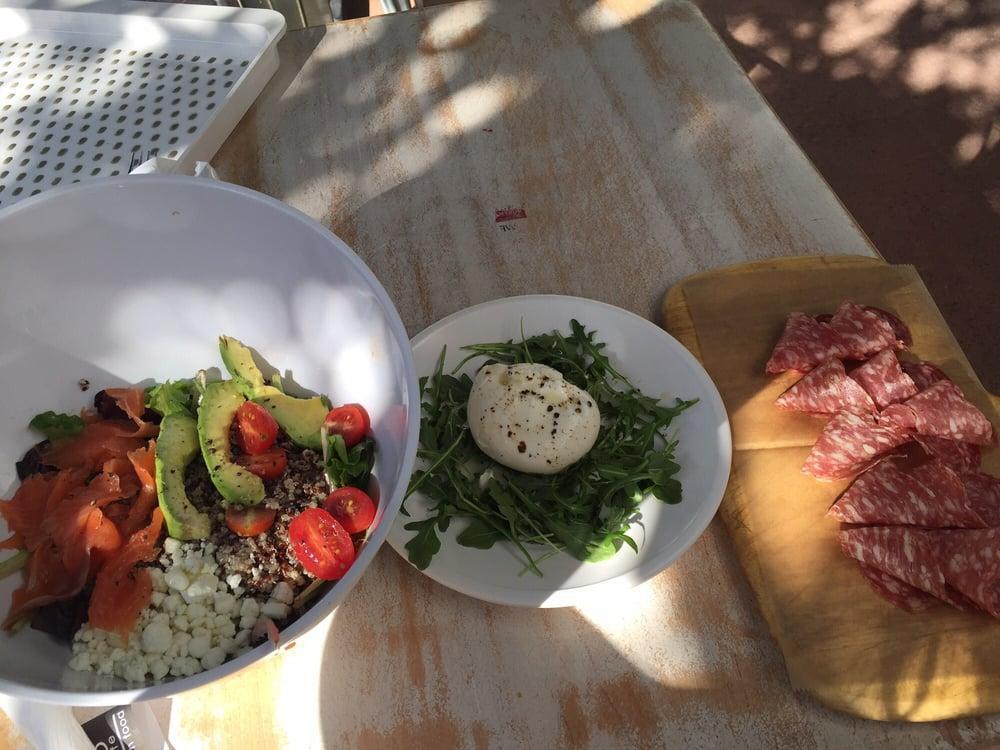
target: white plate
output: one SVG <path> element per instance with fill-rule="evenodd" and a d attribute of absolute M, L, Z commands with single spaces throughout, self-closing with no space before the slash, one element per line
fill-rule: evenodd
<path fill-rule="evenodd" d="M 90 403 L 96 388 L 191 376 L 201 367 L 221 367 L 216 336 L 226 332 L 247 342 L 298 385 L 328 394 L 335 403 L 360 402 L 369 409 L 378 446 L 376 471 L 382 495 L 374 529 L 350 572 L 281 634 L 288 643 L 325 618 L 349 592 L 376 553 L 397 510 L 412 467 L 419 420 L 417 387 L 407 334 L 391 301 L 370 270 L 342 241 L 303 214 L 257 192 L 205 179 L 159 176 L 132 176 L 89 182 L 29 198 L 0 213 L 0 378 L 8 394 L 0 402 L 0 496 L 6 496 L 16 480 L 14 462 L 39 438 L 26 428 L 31 415 L 45 410 L 74 411 Z M 156 698 L 213 682 L 275 651 L 267 643 L 220 667 L 191 677 L 143 687 L 68 669 L 69 648 L 28 627 L 12 637 L 0 632 L 0 691 L 23 698 L 76 705 L 113 705 Z M 0 580 L 0 618 L 4 618 L 20 575 Z M 93 388 L 84 394 L 77 385 L 80 378 L 88 378 Z"/>
<path fill-rule="evenodd" d="M 732 449 L 729 422 L 720 395 L 702 366 L 679 342 L 651 322 L 616 307 L 583 298 L 549 295 L 537 295 L 500 299 L 463 310 L 430 326 L 412 340 L 415 367 L 420 376 L 432 373 L 443 346 L 447 346 L 446 372 L 463 357 L 462 345 L 520 338 L 522 321 L 525 336 L 558 330 L 569 333 L 569 321 L 575 318 L 607 345 L 606 351 L 614 365 L 647 395 L 665 398 L 699 399 L 699 403 L 681 414 L 671 425 L 679 434 L 677 454 L 683 491 L 683 502 L 672 506 L 650 497 L 640 506 L 641 518 L 630 530 L 641 548 L 638 554 L 625 546 L 611 559 L 601 563 L 583 563 L 563 553 L 540 564 L 544 577 L 521 573 L 523 566 L 506 542 L 486 551 L 459 546 L 454 539 L 466 524 L 454 523 L 442 537 L 442 547 L 424 573 L 445 586 L 483 600 L 515 606 L 548 607 L 579 605 L 613 590 L 635 586 L 652 577 L 676 560 L 703 533 L 719 507 L 729 476 Z M 405 523 L 427 517 L 427 505 L 419 495 L 412 496 L 406 506 L 413 518 L 398 515 L 387 540 L 405 558 L 405 544 L 414 534 L 404 529 Z M 482 360 L 470 362 L 464 370 L 472 374 Z"/>

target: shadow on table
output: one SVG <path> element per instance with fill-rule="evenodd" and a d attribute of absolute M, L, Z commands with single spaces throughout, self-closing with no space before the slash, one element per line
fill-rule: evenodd
<path fill-rule="evenodd" d="M 960 0 L 950 3 L 822 0 L 698 0 L 698 4 L 800 145 L 889 262 L 915 263 L 988 390 L 1000 393 L 1000 359 L 989 332 L 1000 326 L 1000 309 L 994 304 L 993 281 L 1000 273 L 1000 254 L 990 250 L 1000 225 L 1000 89 L 990 66 L 1000 53 L 1000 4 Z"/>
<path fill-rule="evenodd" d="M 241 161 L 282 128 L 296 133 L 309 167 L 289 184 L 276 164 L 248 174 L 231 158 L 235 176 L 267 192 L 296 196 L 296 203 L 343 235 L 386 280 L 396 273 L 378 258 L 393 256 L 392 232 L 405 212 L 392 209 L 419 188 L 428 197 L 427 215 L 419 224 L 433 235 L 486 245 L 497 260 L 479 271 L 485 291 L 510 294 L 503 265 L 508 238 L 483 229 L 481 219 L 510 198 L 498 192 L 495 205 L 477 205 L 490 187 L 509 183 L 510 154 L 522 137 L 548 143 L 550 155 L 514 178 L 520 192 L 536 199 L 527 214 L 565 223 L 556 234 L 576 239 L 561 249 L 553 269 L 538 268 L 538 289 L 600 296 L 599 286 L 627 285 L 630 275 L 616 267 L 613 247 L 604 258 L 587 257 L 592 279 L 577 272 L 588 237 L 607 235 L 606 222 L 618 222 L 620 239 L 644 255 L 653 220 L 644 197 L 629 216 L 603 216 L 601 205 L 574 205 L 595 184 L 619 197 L 654 190 L 661 215 L 675 217 L 692 245 L 704 244 L 705 263 L 711 263 L 713 246 L 726 242 L 711 215 L 685 210 L 693 197 L 671 189 L 670 173 L 684 165 L 661 159 L 662 172 L 642 176 L 643 184 L 617 184 L 603 162 L 626 155 L 621 132 L 613 132 L 624 108 L 646 128 L 625 137 L 652 155 L 673 136 L 656 121 L 639 117 L 643 98 L 670 97 L 672 75 L 666 64 L 657 69 L 655 27 L 684 12 L 664 6 L 644 15 L 641 2 L 564 4 L 560 12 L 574 16 L 588 59 L 555 53 L 540 66 L 545 50 L 564 47 L 567 39 L 546 37 L 510 38 L 492 30 L 501 14 L 545 12 L 535 5 L 488 4 L 483 22 L 452 39 L 435 40 L 434 19 L 457 11 L 458 5 L 348 25 L 352 53 L 312 61 L 310 79 L 290 88 L 280 122 L 258 122 L 247 130 Z M 1000 96 L 990 64 L 999 52 L 1000 5 L 959 0 L 951 3 L 824 0 L 701 0 L 700 4 L 739 61 L 842 200 L 890 261 L 916 263 L 987 387 L 1000 392 L 1000 364 L 990 343 L 998 320 L 990 281 L 1000 275 L 1000 254 L 986 251 L 1000 226 L 997 116 Z M 445 282 L 471 271 L 442 257 L 440 280 L 406 269 L 414 292 L 438 303 L 434 313 L 448 313 L 468 303 Z M 472 196 L 453 192 L 465 145 L 486 137 L 496 144 L 496 163 L 478 177 L 483 190 Z M 614 48 L 654 53 L 633 78 L 651 77 L 656 87 L 625 89 L 594 61 Z M 549 96 L 545 79 L 570 75 L 609 103 L 596 121 L 581 106 Z M 748 233 L 772 240 L 787 230 L 766 222 L 772 195 L 746 193 Z M 345 189 L 308 203 L 297 198 L 321 175 L 332 172 L 342 176 Z M 334 147 L 316 151 L 307 129 L 315 126 L 314 110 L 334 115 L 320 126 L 341 131 Z M 283 55 L 312 51 L 324 29 L 298 32 L 282 46 Z M 736 151 L 719 159 L 724 180 L 751 185 Z M 476 64 L 476 51 L 501 44 L 510 52 L 491 70 Z M 397 194 L 378 188 L 401 171 L 422 182 Z M 709 75 L 695 93 L 707 113 L 719 103 Z M 784 238 L 789 254 L 843 251 L 832 247 L 804 246 L 792 235 Z M 415 50 L 400 45 L 409 35 L 394 32 L 409 24 L 419 26 L 424 40 Z M 484 106 L 485 81 L 503 94 L 495 107 Z M 464 104 L 473 102 L 488 115 L 471 125 Z M 625 18 L 619 26 L 602 27 L 597 10 Z M 409 75 L 398 77 L 397 59 L 410 60 Z M 371 174 L 351 173 L 350 163 L 362 163 Z M 419 175 L 414 168 L 414 144 L 421 150 Z M 222 151 L 234 157 L 239 141 Z M 700 134 L 711 136 L 710 118 Z M 642 301 L 652 312 L 657 299 Z"/>

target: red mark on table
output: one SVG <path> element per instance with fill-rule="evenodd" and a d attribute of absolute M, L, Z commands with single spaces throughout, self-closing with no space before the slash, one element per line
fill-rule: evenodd
<path fill-rule="evenodd" d="M 520 208 L 507 207 L 503 209 L 499 209 L 495 211 L 495 219 L 496 223 L 501 223 L 526 218 L 526 213 L 524 209 Z"/>

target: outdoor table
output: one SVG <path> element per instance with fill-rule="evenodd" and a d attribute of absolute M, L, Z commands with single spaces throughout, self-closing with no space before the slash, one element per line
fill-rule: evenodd
<path fill-rule="evenodd" d="M 411 335 L 450 313 L 491 298 L 528 293 L 559 293 L 599 299 L 655 320 L 664 290 L 692 273 L 744 261 L 805 254 L 878 255 L 696 8 L 688 2 L 633 0 L 472 0 L 456 4 L 290 32 L 280 45 L 281 68 L 213 161 L 222 179 L 272 195 L 324 224 L 352 246 L 385 285 Z M 679 561 L 644 585 L 586 608 L 520 609 L 491 605 L 446 589 L 419 573 L 386 545 L 347 601 L 321 626 L 268 660 L 220 683 L 156 705 L 177 748 L 342 748 L 785 747 L 817 748 L 950 746 L 997 736 L 996 719 L 930 724 L 878 723 L 835 713 L 793 689 L 724 531 L 717 520 Z M 283 261 L 281 246 L 268 258 L 253 258 L 255 274 Z"/>

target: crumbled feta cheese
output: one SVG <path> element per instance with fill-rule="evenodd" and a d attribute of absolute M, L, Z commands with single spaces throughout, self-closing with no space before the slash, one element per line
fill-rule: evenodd
<path fill-rule="evenodd" d="M 165 542 L 162 562 L 166 570 L 149 568 L 153 586 L 150 606 L 141 613 L 132 637 L 126 642 L 114 634 L 85 625 L 75 636 L 69 666 L 75 670 L 120 677 L 134 683 L 162 680 L 168 675 L 187 676 L 221 665 L 228 656 L 248 652 L 251 630 L 261 614 L 279 621 L 288 617 L 294 592 L 288 582 L 279 582 L 273 589 L 270 600 L 263 604 L 252 598 L 243 598 L 242 577 L 237 574 L 220 581 L 216 573 L 220 568 L 214 556 L 214 544 L 182 543 L 171 538 Z"/>
<path fill-rule="evenodd" d="M 225 650 L 217 646 L 211 648 L 205 653 L 201 659 L 201 666 L 205 669 L 210 669 L 220 665 L 226 660 L 226 654 Z"/>
<path fill-rule="evenodd" d="M 203 573 L 198 576 L 196 580 L 190 584 L 183 594 L 184 598 L 189 601 L 201 599 L 215 593 L 217 579 L 211 573 Z"/>
<path fill-rule="evenodd" d="M 154 680 L 161 680 L 169 672 L 169 668 L 166 662 L 161 659 L 155 659 L 149 663 L 149 672 Z"/>
<path fill-rule="evenodd" d="M 270 598 L 284 604 L 291 605 L 294 599 L 294 593 L 292 588 L 286 581 L 281 581 L 275 585 L 275 586 L 271 593 Z"/>
<path fill-rule="evenodd" d="M 205 655 L 211 647 L 211 638 L 207 635 L 202 636 L 193 637 L 188 646 L 188 652 L 190 656 L 199 659 Z"/>
<path fill-rule="evenodd" d="M 178 567 L 171 567 L 164 576 L 165 582 L 170 588 L 182 591 L 186 590 L 191 583 L 184 571 Z"/>
<path fill-rule="evenodd" d="M 260 607 L 258 602 L 252 598 L 243 600 L 239 613 L 243 618 L 252 617 L 255 622 L 260 613 Z"/>
<path fill-rule="evenodd" d="M 261 614 L 274 620 L 281 620 L 286 618 L 289 613 L 289 609 L 288 605 L 272 599 L 266 602 L 260 609 Z"/>
<path fill-rule="evenodd" d="M 214 610 L 221 615 L 225 615 L 227 616 L 233 611 L 236 601 L 236 597 L 228 593 L 216 593 L 214 597 Z"/>
<path fill-rule="evenodd" d="M 164 577 L 164 571 L 159 568 L 153 567 L 148 568 L 154 592 L 165 592 L 167 588 Z"/>
<path fill-rule="evenodd" d="M 146 653 L 161 654 L 166 652 L 171 645 L 173 634 L 168 624 L 155 620 L 144 628 L 141 638 L 142 644 L 142 648 Z"/>
<path fill-rule="evenodd" d="M 189 554 L 183 558 L 182 566 L 185 572 L 196 575 L 201 572 L 204 562 L 203 557 L 199 554 Z"/>
<path fill-rule="evenodd" d="M 203 618 L 207 615 L 208 611 L 201 603 L 192 603 L 187 608 L 186 615 L 192 621 L 196 621 Z"/>

